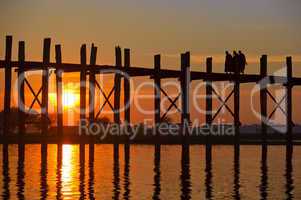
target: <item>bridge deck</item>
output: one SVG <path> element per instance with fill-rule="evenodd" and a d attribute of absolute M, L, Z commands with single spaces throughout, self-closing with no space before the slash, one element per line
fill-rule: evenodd
<path fill-rule="evenodd" d="M 101 74 L 111 73 L 115 73 L 116 68 L 122 72 L 126 72 L 129 76 L 133 77 L 138 76 L 149 76 L 152 78 L 157 75 L 155 70 L 151 68 L 141 67 L 130 67 L 126 69 L 122 67 L 117 67 L 113 65 L 89 65 L 83 66 L 80 64 L 63 63 L 59 65 L 55 63 L 44 64 L 43 62 L 25 62 L 24 65 L 25 66 L 24 70 L 29 71 L 42 70 L 47 68 L 57 70 L 55 69 L 59 69 L 65 72 L 79 72 L 84 69 L 87 71 L 93 70 L 97 73 L 103 73 Z M 191 80 L 199 80 L 222 81 L 233 81 L 238 79 L 234 74 L 218 73 L 212 72 L 212 73 L 196 71 L 191 71 Z M 240 83 L 245 83 L 258 82 L 263 78 L 258 74 L 240 74 L 238 78 Z M 160 69 L 160 78 L 179 78 L 181 74 L 181 70 Z M 283 76 L 267 76 L 267 81 L 271 84 L 283 84 L 287 83 L 287 77 Z M 292 85 L 301 85 L 301 78 L 294 77 L 288 82 Z M 18 71 L 19 64 L 18 60 L 10 62 L 10 66 Z M 0 69 L 5 67 L 5 61 L 0 60 Z"/>

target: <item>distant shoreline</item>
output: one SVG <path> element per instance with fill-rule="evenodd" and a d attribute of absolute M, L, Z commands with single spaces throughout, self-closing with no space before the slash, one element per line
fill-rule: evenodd
<path fill-rule="evenodd" d="M 199 144 L 228 145 L 238 144 L 245 145 L 260 145 L 264 144 L 260 137 L 250 137 L 242 136 L 238 139 L 234 136 L 213 136 L 209 137 L 201 136 L 188 136 L 187 138 L 179 137 L 162 136 L 158 138 L 154 136 L 150 137 L 140 138 L 128 141 L 125 137 L 110 137 L 100 141 L 98 137 L 85 136 L 77 136 L 65 135 L 60 137 L 56 136 L 51 136 L 31 135 L 29 136 L 0 136 L 0 144 L 18 144 L 22 143 L 27 144 L 60 144 L 58 143 L 67 144 L 135 144 L 156 145 L 154 144 L 171 145 L 188 144 L 195 145 Z M 270 145 L 286 145 L 287 143 L 284 138 L 274 137 L 275 138 L 268 137 L 268 138 L 265 144 Z M 301 145 L 301 138 L 295 139 L 292 142 L 293 145 Z"/>
<path fill-rule="evenodd" d="M 183 143 L 192 144 L 252 144 L 259 145 L 263 144 L 263 136 L 259 131 L 253 132 L 251 130 L 247 131 L 241 129 L 239 137 L 238 137 L 233 133 L 229 135 L 214 135 L 212 132 L 211 135 L 206 135 L 198 134 L 198 132 L 193 131 L 190 135 L 184 136 L 182 135 L 180 130 L 177 130 L 177 134 L 173 135 L 165 132 L 161 135 L 154 132 L 153 128 L 140 129 L 135 137 L 129 138 L 133 135 L 127 135 L 121 132 L 120 135 L 111 135 L 109 134 L 102 138 L 103 134 L 95 135 L 90 133 L 79 135 L 79 127 L 73 126 L 75 127 L 64 127 L 61 135 L 57 133 L 57 127 L 50 127 L 47 135 L 37 131 L 28 131 L 19 136 L 16 132 L 5 135 L 0 135 L 0 144 L 17 144 L 21 143 L 32 144 L 40 144 L 45 143 L 54 144 L 61 143 L 80 144 L 84 143 L 87 144 L 91 143 L 98 144 L 113 144 L 117 143 L 124 144 L 128 143 L 133 144 L 185 144 Z M 287 137 L 285 133 L 273 132 L 267 131 L 266 144 L 272 145 L 276 144 L 279 145 L 283 145 L 287 144 Z M 292 141 L 294 145 L 301 145 L 301 135 L 300 131 L 293 133 Z"/>

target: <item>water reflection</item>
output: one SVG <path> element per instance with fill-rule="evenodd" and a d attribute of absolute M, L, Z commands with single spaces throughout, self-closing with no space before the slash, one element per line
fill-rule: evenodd
<path fill-rule="evenodd" d="M 3 184 L 3 189 L 2 198 L 5 199 L 9 199 L 10 197 L 9 183 L 10 183 L 9 165 L 9 159 L 8 146 L 7 144 L 3 144 L 2 166 Z"/>
<path fill-rule="evenodd" d="M 124 196 L 123 194 L 124 199 L 130 199 L 130 176 L 129 178 L 130 170 L 130 144 L 125 144 L 124 147 L 124 175 L 123 173 L 124 179 Z"/>
<path fill-rule="evenodd" d="M 161 173 L 160 169 L 161 153 L 161 146 L 160 144 L 156 144 L 155 146 L 154 157 L 154 169 L 153 167 L 154 175 L 154 183 L 153 185 L 154 189 L 152 199 L 157 200 L 161 199 L 160 198 L 161 186 Z"/>
<path fill-rule="evenodd" d="M 182 145 L 181 164 L 181 177 L 180 175 L 181 183 L 181 189 L 182 193 L 181 195 L 181 199 L 191 199 L 191 191 L 190 172 L 190 162 L 189 149 L 189 145 L 185 144 L 183 145 Z"/>
<path fill-rule="evenodd" d="M 212 145 L 210 144 L 206 144 L 205 155 L 206 162 L 205 171 L 205 179 L 206 199 L 210 200 L 211 199 L 213 198 L 212 191 Z"/>
<path fill-rule="evenodd" d="M 79 195 L 79 182 L 78 177 L 79 179 L 78 173 L 79 175 L 78 162 L 78 146 L 76 145 L 63 145 L 62 154 L 62 164 L 61 171 L 62 175 L 61 177 L 62 191 L 63 197 L 64 199 L 69 198 L 79 198 L 78 193 Z"/>
<path fill-rule="evenodd" d="M 80 195 L 80 199 L 85 199 L 86 194 L 85 193 L 85 144 L 80 144 L 80 154 L 79 156 L 80 160 L 79 158 L 80 164 L 80 180 L 79 189 Z"/>
<path fill-rule="evenodd" d="M 233 198 L 238 200 L 241 199 L 240 196 L 240 146 L 239 144 L 235 144 L 234 147 L 234 179 Z"/>
<path fill-rule="evenodd" d="M 149 197 L 155 200 L 164 199 L 172 194 L 174 198 L 191 199 L 195 196 L 202 196 L 206 199 L 240 199 L 244 197 L 250 197 L 257 192 L 254 196 L 259 195 L 261 199 L 274 198 L 274 194 L 281 196 L 285 195 L 285 199 L 299 199 L 297 191 L 300 191 L 300 178 L 293 169 L 297 169 L 293 155 L 299 147 L 287 146 L 285 155 L 269 155 L 267 145 L 244 148 L 244 146 L 237 145 L 220 148 L 209 144 L 204 146 L 205 154 L 205 173 L 200 173 L 199 166 L 194 165 L 196 159 L 202 159 L 202 156 L 192 156 L 189 145 L 184 145 L 180 148 L 171 148 L 167 146 L 156 145 L 152 148 L 146 147 L 138 147 L 130 144 L 124 145 L 123 154 L 119 153 L 121 145 L 113 145 L 112 150 L 106 150 L 105 162 L 113 158 L 106 173 L 101 167 L 104 162 L 96 162 L 95 148 L 103 148 L 104 146 L 91 144 L 87 145 L 66 145 L 58 144 L 53 146 L 48 144 L 43 144 L 39 147 L 38 156 L 25 157 L 25 153 L 34 149 L 31 145 L 17 144 L 19 145 L 2 145 L 1 170 L 2 175 L 1 179 L 2 183 L 0 191 L 2 199 L 36 199 L 34 192 L 37 184 L 39 184 L 38 193 L 41 199 L 99 199 L 97 191 L 105 192 L 114 199 L 126 199 L 139 198 L 140 193 L 147 193 Z M 216 154 L 233 156 L 233 160 L 224 163 L 226 168 L 233 169 L 228 179 L 223 177 L 224 182 L 215 183 L 213 188 L 213 177 L 218 176 L 218 166 L 212 164 Z M 146 154 L 153 149 L 151 167 L 141 171 L 136 167 L 134 157 L 138 155 L 136 150 Z M 248 157 L 241 157 L 244 155 L 253 156 L 252 152 L 261 148 L 261 161 L 254 166 L 259 170 L 258 175 L 252 173 L 248 166 L 255 161 Z M 39 163 L 38 173 L 34 174 L 26 167 L 29 160 Z M 286 161 L 280 171 L 271 172 L 276 159 L 282 159 Z M 215 185 L 225 185 L 231 187 L 229 194 L 221 194 Z M 175 170 L 175 175 L 180 175 L 178 180 L 166 175 L 166 170 Z M 167 189 L 166 184 L 181 186 L 176 192 Z M 245 187 L 250 178 L 252 184 L 254 191 L 248 191 Z M 162 160 L 161 155 L 168 155 L 168 167 Z M 31 182 L 29 176 L 35 176 L 40 182 Z M 96 188 L 95 183 L 102 182 L 101 188 Z M 204 187 L 199 187 L 199 182 L 204 181 Z M 141 164 L 150 166 L 150 162 L 144 164 L 142 156 Z M 171 157 L 175 153 L 182 157 Z M 151 185 L 153 189 L 147 190 L 147 186 Z M 283 188 L 273 190 L 278 185 Z M 178 151 L 166 153 L 172 149 Z M 97 158 L 105 156 L 97 154 Z M 277 184 L 281 179 L 283 183 Z M 120 157 L 124 162 L 120 163 Z M 51 174 L 56 174 L 53 178 Z M 272 156 L 273 159 L 267 159 Z M 110 149 L 107 145 L 105 148 Z M 102 169 L 101 171 L 95 169 Z"/>
<path fill-rule="evenodd" d="M 59 200 L 63 199 L 62 196 L 62 144 L 58 144 L 57 147 L 57 158 L 56 175 L 56 199 Z"/>
<path fill-rule="evenodd" d="M 263 200 L 267 199 L 268 195 L 268 174 L 267 157 L 267 145 L 265 144 L 262 145 L 261 163 L 261 176 L 260 193 L 261 199 Z"/>
<path fill-rule="evenodd" d="M 47 144 L 42 144 L 41 147 L 41 162 L 40 179 L 40 187 L 41 199 L 46 199 L 48 194 L 47 176 Z"/>
<path fill-rule="evenodd" d="M 23 144 L 19 144 L 18 147 L 18 158 L 17 175 L 17 183 L 16 185 L 18 189 L 17 191 L 17 195 L 18 199 L 25 199 L 24 192 L 24 188 L 25 184 L 24 180 L 25 174 L 24 170 L 25 152 L 25 145 Z"/>
<path fill-rule="evenodd" d="M 293 146 L 291 145 L 287 145 L 286 150 L 286 168 L 285 172 L 286 182 L 286 190 L 285 192 L 287 197 L 285 197 L 289 200 L 289 199 L 293 199 L 293 194 L 294 184 L 292 172 L 293 170 L 292 160 L 293 156 Z"/>
<path fill-rule="evenodd" d="M 94 178 L 95 178 L 94 173 L 94 157 L 95 145 L 93 144 L 89 144 L 89 174 L 88 187 L 89 195 L 89 199 L 93 200 L 95 199 L 94 192 L 94 184 L 95 186 L 94 181 L 95 181 Z"/>
<path fill-rule="evenodd" d="M 120 181 L 119 164 L 119 144 L 114 144 L 113 147 L 113 197 L 111 198 L 115 199 L 119 199 L 120 191 Z"/>

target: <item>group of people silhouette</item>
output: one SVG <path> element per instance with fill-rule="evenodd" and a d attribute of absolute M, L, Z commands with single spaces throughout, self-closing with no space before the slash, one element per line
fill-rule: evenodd
<path fill-rule="evenodd" d="M 226 51 L 225 68 L 225 72 L 228 73 L 235 73 L 236 69 L 237 71 L 238 69 L 239 73 L 244 73 L 245 67 L 247 64 L 246 58 L 244 54 L 240 51 L 238 51 L 238 53 L 235 51 L 233 51 L 233 55 L 232 55 L 227 51 Z"/>

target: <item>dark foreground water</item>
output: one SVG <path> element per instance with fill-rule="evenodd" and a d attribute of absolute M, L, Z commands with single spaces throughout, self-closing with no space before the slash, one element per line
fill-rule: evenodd
<path fill-rule="evenodd" d="M 147 199 L 259 199 L 301 199 L 301 146 L 295 146 L 293 150 L 284 146 L 269 146 L 265 148 L 261 146 L 251 146 L 243 145 L 239 147 L 229 146 L 212 146 L 194 145 L 183 149 L 181 145 L 163 145 L 159 147 L 148 145 L 132 145 L 128 148 L 123 145 L 116 146 L 112 145 L 52 145 L 0 145 L 1 151 L 0 158 L 0 193 L 3 199 L 69 199 Z"/>

